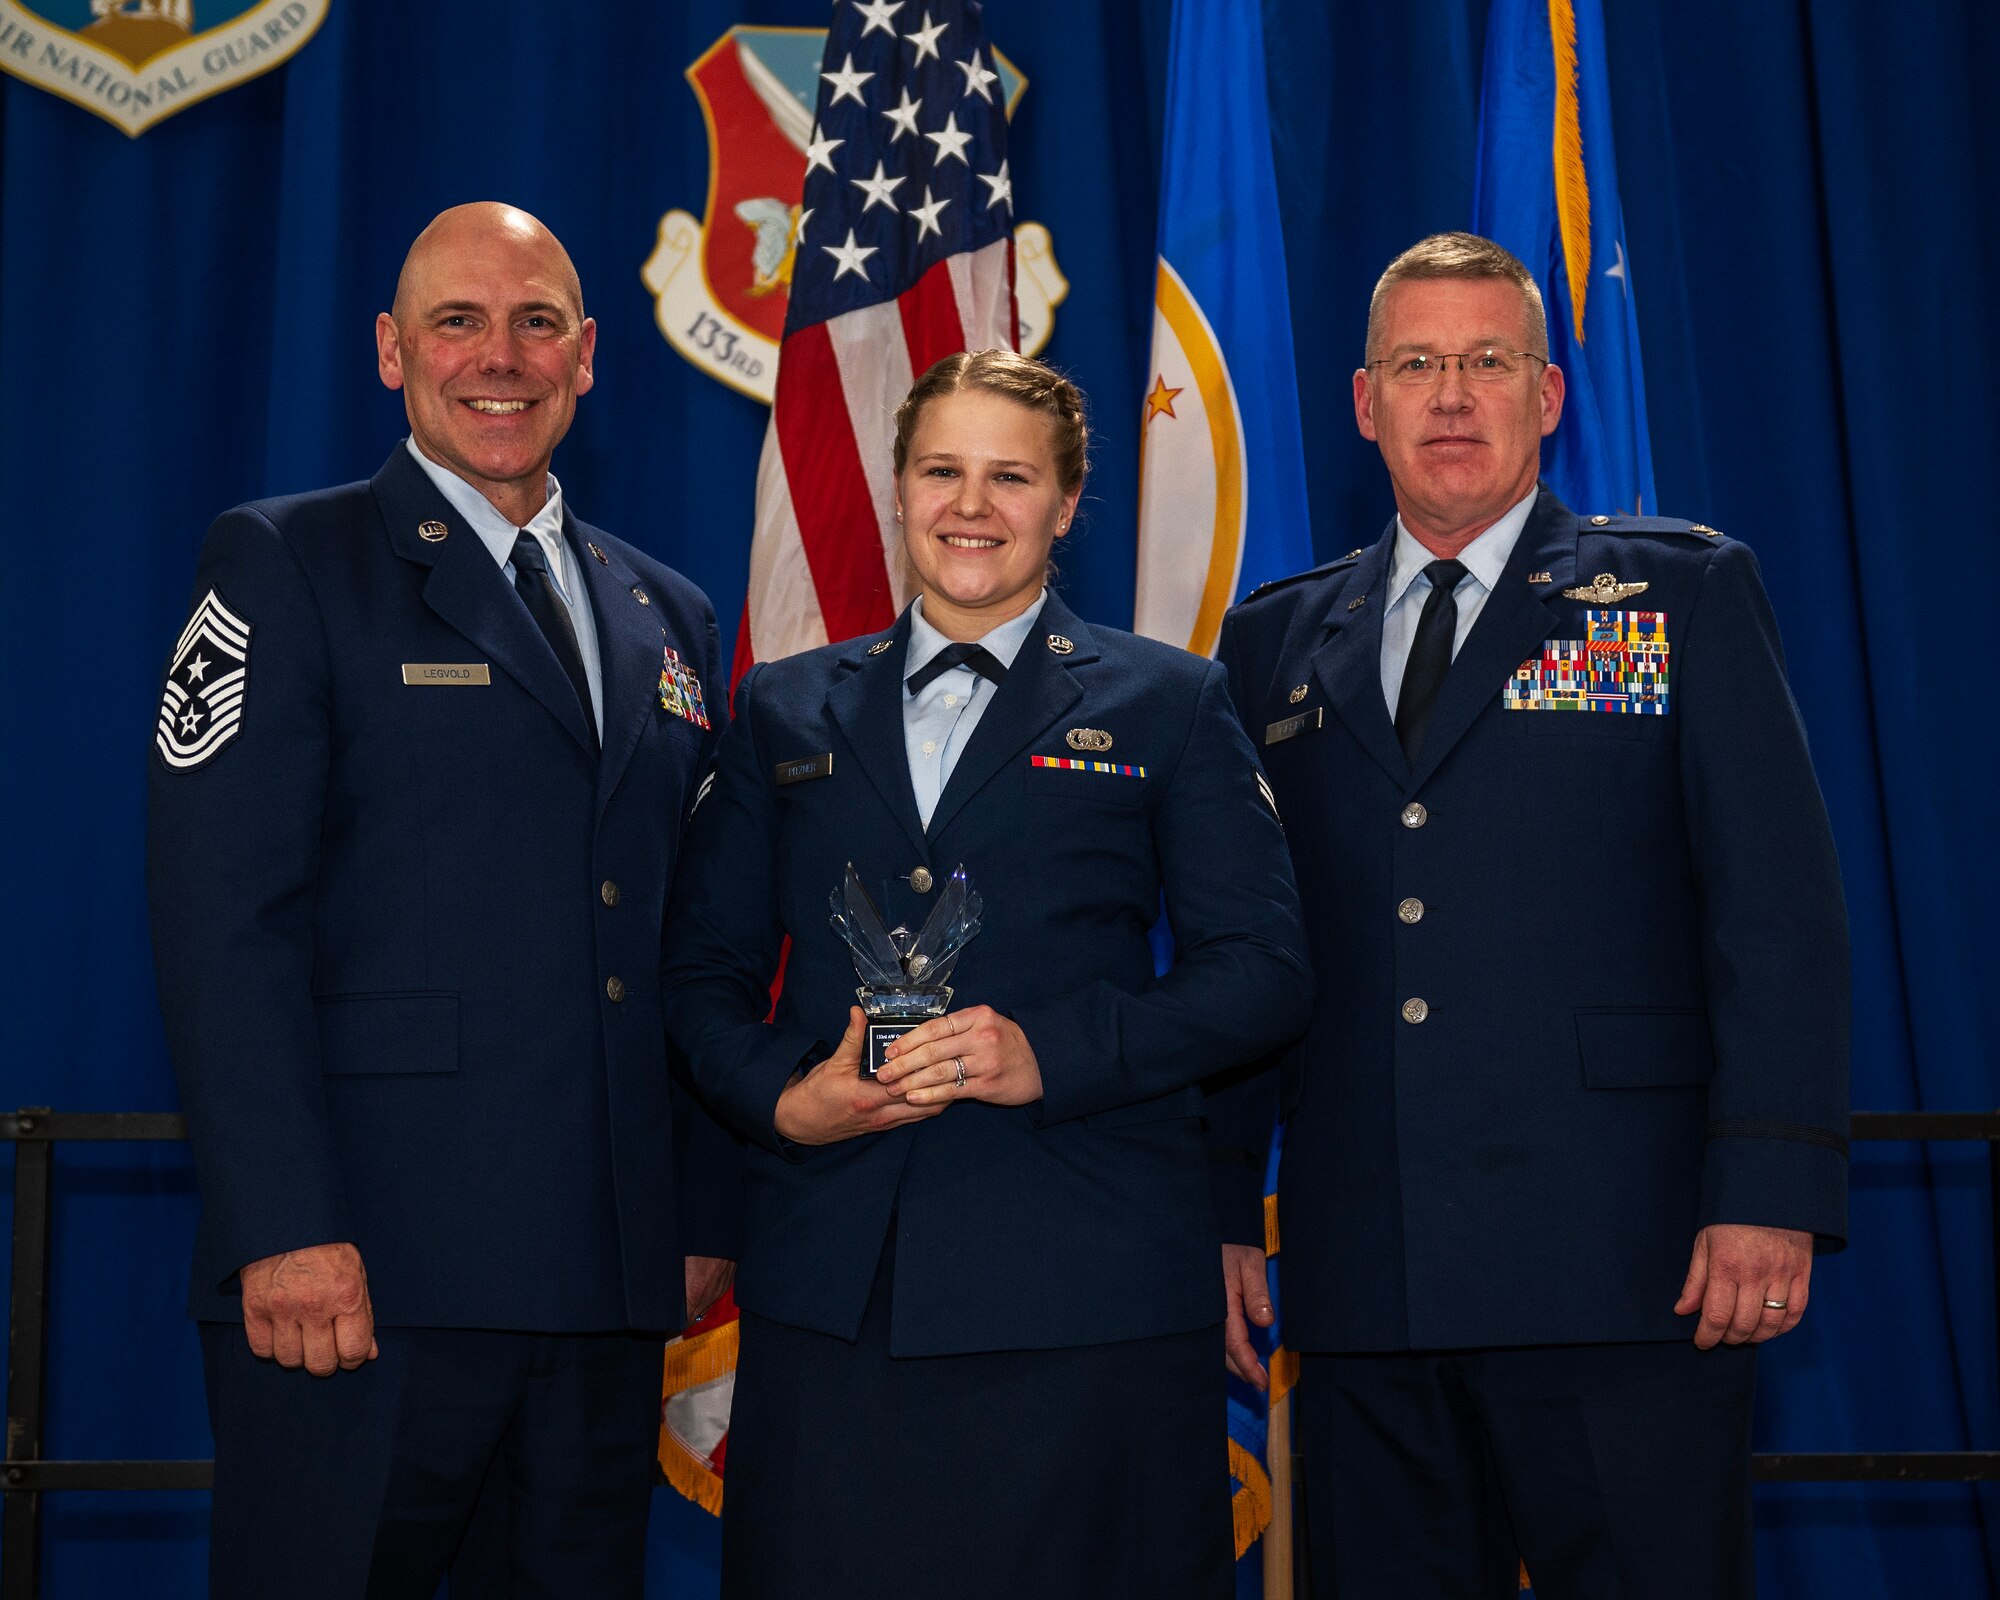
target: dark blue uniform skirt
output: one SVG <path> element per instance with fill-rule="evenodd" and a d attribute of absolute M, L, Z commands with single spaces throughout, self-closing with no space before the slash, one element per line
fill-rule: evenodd
<path fill-rule="evenodd" d="M 1233 1594 L 1233 1544 L 1222 1343 L 1218 1327 L 1142 1340 L 1063 1349 L 899 1358 L 888 1350 L 893 1257 L 886 1249 L 856 1343 L 743 1313 L 723 1512 L 723 1600 L 914 1600 L 949 1595 L 955 1600 L 1225 1600 Z"/>

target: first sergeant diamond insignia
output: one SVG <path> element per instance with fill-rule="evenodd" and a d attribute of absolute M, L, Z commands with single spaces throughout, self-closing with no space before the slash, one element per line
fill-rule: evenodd
<path fill-rule="evenodd" d="M 178 771 L 192 769 L 208 762 L 240 732 L 253 624 L 234 614 L 211 589 L 198 605 L 176 645 L 167 675 L 156 731 L 156 746 L 167 766 Z"/>

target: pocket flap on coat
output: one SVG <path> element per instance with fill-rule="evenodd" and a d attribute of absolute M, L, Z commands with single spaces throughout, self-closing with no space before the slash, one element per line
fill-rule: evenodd
<path fill-rule="evenodd" d="M 401 992 L 325 996 L 316 1000 L 323 1074 L 334 1075 L 421 1074 L 449 1073 L 458 1071 L 458 997 L 456 993 Z"/>
<path fill-rule="evenodd" d="M 1591 1088 L 1638 1088 L 1706 1085 L 1713 1075 L 1714 1059 L 1706 1012 L 1698 1009 L 1640 1008 L 1579 1009 L 1575 1014 L 1585 1085 Z"/>

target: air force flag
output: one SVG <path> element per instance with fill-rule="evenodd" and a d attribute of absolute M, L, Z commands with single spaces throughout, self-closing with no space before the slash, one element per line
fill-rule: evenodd
<path fill-rule="evenodd" d="M 1566 374 L 1567 392 L 1563 417 L 1547 451 L 1545 476 L 1563 501 L 1587 513 L 1653 514 L 1657 511 L 1637 329 L 1613 147 L 1608 65 L 1600 0 L 1495 0 L 1488 18 L 1473 229 L 1510 249 L 1537 277 L 1548 309 L 1550 358 Z"/>
<path fill-rule="evenodd" d="M 1261 11 L 1258 0 L 1176 0 L 1171 44 L 1152 361 L 1142 423 L 1135 632 L 1212 655 L 1224 610 L 1246 589 L 1312 564 L 1279 203 L 1271 154 Z"/>

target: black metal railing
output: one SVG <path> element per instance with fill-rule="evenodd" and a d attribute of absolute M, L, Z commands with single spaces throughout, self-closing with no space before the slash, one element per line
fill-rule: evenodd
<path fill-rule="evenodd" d="M 43 1493 L 70 1490 L 188 1490 L 211 1486 L 211 1461 L 42 1460 L 49 1321 L 48 1301 L 54 1145 L 63 1142 L 172 1142 L 186 1138 L 185 1118 L 169 1113 L 55 1113 L 44 1107 L 0 1115 L 0 1139 L 16 1146 L 8 1354 L 8 1382 L 5 1461 L 0 1474 L 0 1600 L 35 1600 L 39 1588 L 40 1498 Z M 2000 1451 L 1842 1452 L 1758 1454 L 1752 1458 L 1757 1481 L 1831 1482 L 1835 1481 L 1942 1482 L 2000 1481 Z M 1986 1142 L 1991 1172 L 1996 1308 L 2000 1310 L 2000 1113 L 1855 1113 L 1850 1120 L 1853 1141 Z"/>

